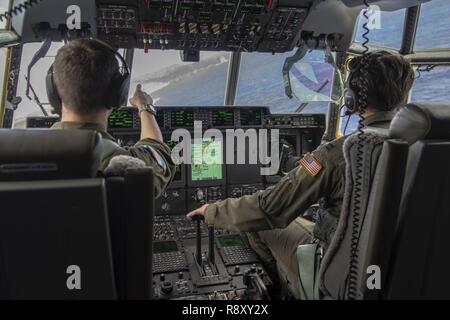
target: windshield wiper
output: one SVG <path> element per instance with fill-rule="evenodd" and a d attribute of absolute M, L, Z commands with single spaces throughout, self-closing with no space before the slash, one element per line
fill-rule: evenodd
<path fill-rule="evenodd" d="M 38 106 L 44 115 L 45 117 L 49 117 L 49 115 L 47 111 L 45 109 L 43 105 L 40 101 L 31 83 L 31 82 L 28 81 L 28 77 L 26 75 L 25 78 L 28 83 L 28 86 L 29 92 L 30 90 L 33 95 L 33 99 L 32 97 L 30 97 L 29 93 L 27 93 L 27 97 L 31 100 L 35 102 Z"/>
<path fill-rule="evenodd" d="M 308 106 L 311 101 L 307 102 L 305 102 L 300 105 L 295 111 L 295 113 L 300 113 Z M 318 89 L 313 92 L 317 93 L 321 93 L 322 90 L 328 85 L 329 81 L 328 79 L 324 81 L 324 82 Z"/>

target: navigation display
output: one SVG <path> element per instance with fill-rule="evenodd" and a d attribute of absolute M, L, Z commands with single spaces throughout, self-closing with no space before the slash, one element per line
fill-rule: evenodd
<path fill-rule="evenodd" d="M 244 247 L 245 245 L 242 239 L 239 235 L 232 235 L 228 236 L 222 236 L 217 239 L 222 247 L 226 247 L 235 246 Z"/>
<path fill-rule="evenodd" d="M 171 126 L 172 128 L 193 127 L 194 125 L 194 113 L 193 111 L 185 110 L 178 110 L 180 111 L 175 111 L 171 112 Z"/>
<path fill-rule="evenodd" d="M 212 123 L 213 127 L 220 126 L 225 126 L 230 127 L 234 126 L 234 112 L 232 111 L 218 110 L 214 110 L 212 113 Z"/>
<path fill-rule="evenodd" d="M 114 110 L 109 117 L 108 124 L 108 128 L 115 129 L 122 129 L 120 128 L 132 129 L 134 126 L 134 115 L 132 111 L 126 110 Z"/>
<path fill-rule="evenodd" d="M 219 180 L 223 180 L 222 151 L 222 142 L 209 139 L 207 140 L 203 140 L 201 145 L 197 144 L 192 144 L 192 153 L 191 176 L 191 181 Z"/>
<path fill-rule="evenodd" d="M 240 111 L 241 121 L 241 125 L 244 126 L 258 126 L 262 125 L 262 122 L 263 114 L 262 110 L 247 109 L 243 109 Z"/>

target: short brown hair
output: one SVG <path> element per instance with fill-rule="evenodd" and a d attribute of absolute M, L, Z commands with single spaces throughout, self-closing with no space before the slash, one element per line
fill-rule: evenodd
<path fill-rule="evenodd" d="M 368 95 L 367 102 L 370 106 L 382 111 L 390 111 L 407 103 L 409 93 L 413 85 L 415 77 L 413 68 L 409 60 L 400 55 L 391 53 L 386 51 L 380 51 L 371 54 L 368 58 L 368 74 L 367 78 L 368 88 Z M 362 75 L 362 68 L 356 68 L 352 77 L 352 88 L 361 84 L 357 81 Z M 352 66 L 360 64 L 363 58 L 358 56 L 350 62 L 350 70 Z"/>
<path fill-rule="evenodd" d="M 98 41 L 90 39 L 78 39 L 70 42 L 59 50 L 55 59 L 54 66 L 54 79 L 56 87 L 63 103 L 74 112 L 83 114 L 90 113 L 94 113 L 102 108 L 106 108 L 106 99 L 108 92 L 108 88 L 111 82 L 113 75 L 117 72 L 119 65 L 112 50 L 102 43 Z"/>

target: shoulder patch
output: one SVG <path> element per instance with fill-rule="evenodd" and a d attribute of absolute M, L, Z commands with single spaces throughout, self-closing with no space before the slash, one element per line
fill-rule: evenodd
<path fill-rule="evenodd" d="M 157 151 L 152 147 L 148 145 L 140 145 L 142 146 L 138 146 L 147 152 L 151 154 L 156 161 L 158 165 L 162 168 L 164 172 L 167 170 L 167 166 L 165 161 L 158 151 Z"/>
<path fill-rule="evenodd" d="M 303 158 L 299 160 L 299 164 L 304 168 L 307 173 L 313 177 L 317 176 L 323 168 L 323 166 L 314 157 L 314 156 L 309 153 L 307 153 Z"/>

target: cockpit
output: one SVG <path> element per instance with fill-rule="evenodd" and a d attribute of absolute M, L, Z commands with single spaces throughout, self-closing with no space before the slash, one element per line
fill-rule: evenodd
<path fill-rule="evenodd" d="M 450 284 L 450 277 L 442 275 L 442 281 L 430 275 L 450 267 L 450 258 L 440 249 L 448 237 L 442 229 L 450 224 L 446 195 L 450 179 L 443 163 L 449 158 L 447 125 L 450 118 L 450 5 L 447 0 L 144 0 L 0 0 L 0 91 L 0 212 L 6 212 L 0 220 L 0 274 L 5 274 L 5 290 L 0 290 L 0 299 L 151 299 L 160 300 L 393 299 L 450 298 L 442 283 Z M 78 38 L 99 39 L 120 54 L 119 67 L 129 75 L 125 103 L 112 109 L 107 120 L 107 133 L 122 150 L 132 149 L 142 141 L 142 110 L 130 105 L 137 85 L 151 96 L 155 122 L 176 166 L 169 183 L 160 190 L 152 186 L 158 183 L 157 168 L 120 168 L 123 176 L 100 174 L 95 169 L 105 148 L 95 130 L 77 130 L 60 134 L 50 128 L 61 121 L 61 113 L 49 100 L 47 74 L 61 48 Z M 329 199 L 340 187 L 339 213 L 328 242 L 312 238 L 290 252 L 290 260 L 295 261 L 298 284 L 291 281 L 292 273 L 278 263 L 267 265 L 246 234 L 261 224 L 266 229 L 288 229 L 277 218 L 292 208 L 281 201 L 298 201 L 291 194 L 301 166 L 307 181 L 314 179 L 330 166 L 315 150 L 327 151 L 341 162 L 342 182 L 330 189 Z M 350 61 L 381 51 L 404 57 L 412 66 L 415 81 L 402 106 L 406 106 L 379 135 L 362 129 L 361 112 L 349 108 L 348 87 L 352 83 Z M 232 214 L 219 227 L 185 216 L 201 207 L 219 203 L 215 216 L 229 207 L 247 217 L 254 208 L 249 204 L 239 204 L 239 199 L 253 197 L 272 209 L 261 209 L 266 217 L 242 222 Z M 296 215 L 308 221 L 307 228 L 326 222 L 321 214 L 327 195 Z M 39 257 L 48 261 L 48 267 L 27 274 L 22 266 Z M 412 240 L 421 223 L 419 212 L 428 208 L 431 222 L 424 224 L 422 241 Z M 149 147 L 144 152 L 166 171 L 165 158 Z M 408 252 L 407 243 L 412 242 L 420 253 Z M 352 100 L 361 103 L 361 87 Z M 401 273 L 412 262 L 417 267 Z M 443 175 L 434 183 L 440 167 Z M 337 148 L 345 152 L 334 156 Z M 80 273 L 83 290 L 78 287 Z"/>

